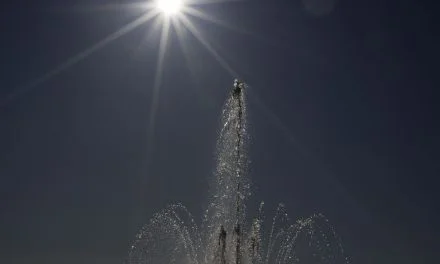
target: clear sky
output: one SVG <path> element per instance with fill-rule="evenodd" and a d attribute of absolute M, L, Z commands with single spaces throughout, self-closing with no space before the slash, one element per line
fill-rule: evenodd
<path fill-rule="evenodd" d="M 250 85 L 248 95 L 251 142 L 249 149 L 254 194 L 248 203 L 256 209 L 259 200 L 265 200 L 268 216 L 274 211 L 278 202 L 284 202 L 292 218 L 305 217 L 315 212 L 323 212 L 334 225 L 354 263 L 366 264 L 415 263 L 437 263 L 440 212 L 438 185 L 439 165 L 438 82 L 439 44 L 436 11 L 427 1 L 389 0 L 272 0 L 232 1 L 201 5 L 196 8 L 218 23 L 188 15 L 205 42 L 205 46 L 189 31 L 181 31 L 181 42 L 175 29 L 171 28 L 164 56 L 161 83 L 157 83 L 157 63 L 160 52 L 161 26 L 152 19 L 113 41 L 106 41 L 107 37 L 146 13 L 135 1 L 87 0 L 17 0 L 2 4 L 0 20 L 1 43 L 0 134 L 0 263 L 121 263 L 138 228 L 156 212 L 171 202 L 181 201 L 199 218 L 207 204 L 209 178 L 214 169 L 214 152 L 222 105 L 231 87 L 235 72 Z"/>

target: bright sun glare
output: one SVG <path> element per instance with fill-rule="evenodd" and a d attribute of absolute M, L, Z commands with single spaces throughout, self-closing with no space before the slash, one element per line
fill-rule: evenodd
<path fill-rule="evenodd" d="M 169 15 L 175 14 L 179 12 L 182 6 L 182 0 L 157 0 L 157 6 L 164 14 Z"/>

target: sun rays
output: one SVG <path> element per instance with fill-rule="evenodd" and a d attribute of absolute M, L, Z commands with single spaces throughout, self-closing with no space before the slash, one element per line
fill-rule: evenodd
<path fill-rule="evenodd" d="M 218 4 L 224 2 L 243 1 L 241 0 L 152 0 L 133 3 L 123 4 L 88 5 L 81 7 L 77 6 L 73 8 L 65 9 L 54 9 L 59 11 L 66 12 L 69 10 L 75 12 L 103 12 L 116 9 L 139 10 L 144 10 L 144 14 L 92 45 L 88 48 L 67 59 L 62 63 L 24 85 L 16 89 L 6 97 L 0 99 L 0 107 L 9 103 L 19 96 L 36 88 L 42 84 L 80 62 L 86 59 L 91 55 L 105 47 L 117 39 L 131 32 L 135 29 L 147 23 L 155 22 L 161 31 L 160 45 L 158 53 L 156 72 L 154 83 L 154 93 L 153 100 L 158 100 L 158 90 L 161 83 L 162 73 L 164 65 L 164 59 L 171 27 L 177 32 L 182 52 L 186 53 L 185 49 L 182 44 L 182 39 L 184 32 L 190 32 L 206 49 L 221 66 L 225 70 L 230 74 L 235 77 L 236 73 L 227 62 L 223 59 L 209 42 L 200 32 L 191 20 L 191 17 L 196 17 L 202 20 L 233 30 L 238 31 L 234 27 L 221 20 L 211 17 L 198 8 L 208 4 Z M 190 58 L 186 55 L 188 64 L 190 64 Z"/>

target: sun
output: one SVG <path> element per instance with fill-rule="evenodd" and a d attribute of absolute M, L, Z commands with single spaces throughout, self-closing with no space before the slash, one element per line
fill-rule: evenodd
<path fill-rule="evenodd" d="M 166 15 L 173 15 L 179 13 L 183 5 L 183 0 L 157 0 L 156 3 L 159 10 Z"/>

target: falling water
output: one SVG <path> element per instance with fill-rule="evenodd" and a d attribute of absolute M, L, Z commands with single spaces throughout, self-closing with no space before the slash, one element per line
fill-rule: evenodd
<path fill-rule="evenodd" d="M 190 212 L 181 204 L 171 205 L 155 215 L 139 232 L 130 249 L 127 260 L 129 264 L 237 264 L 308 263 L 348 263 L 338 236 L 326 218 L 321 213 L 295 222 L 291 222 L 282 204 L 279 205 L 273 217 L 269 230 L 264 231 L 265 222 L 263 210 L 264 202 L 262 202 L 255 217 L 247 224 L 245 201 L 250 194 L 249 182 L 246 176 L 247 162 L 246 144 L 248 137 L 246 127 L 246 115 L 245 84 L 235 79 L 232 93 L 226 101 L 222 113 L 221 127 L 218 139 L 216 151 L 217 163 L 215 173 L 215 181 L 212 187 L 210 202 L 199 227 Z"/>

